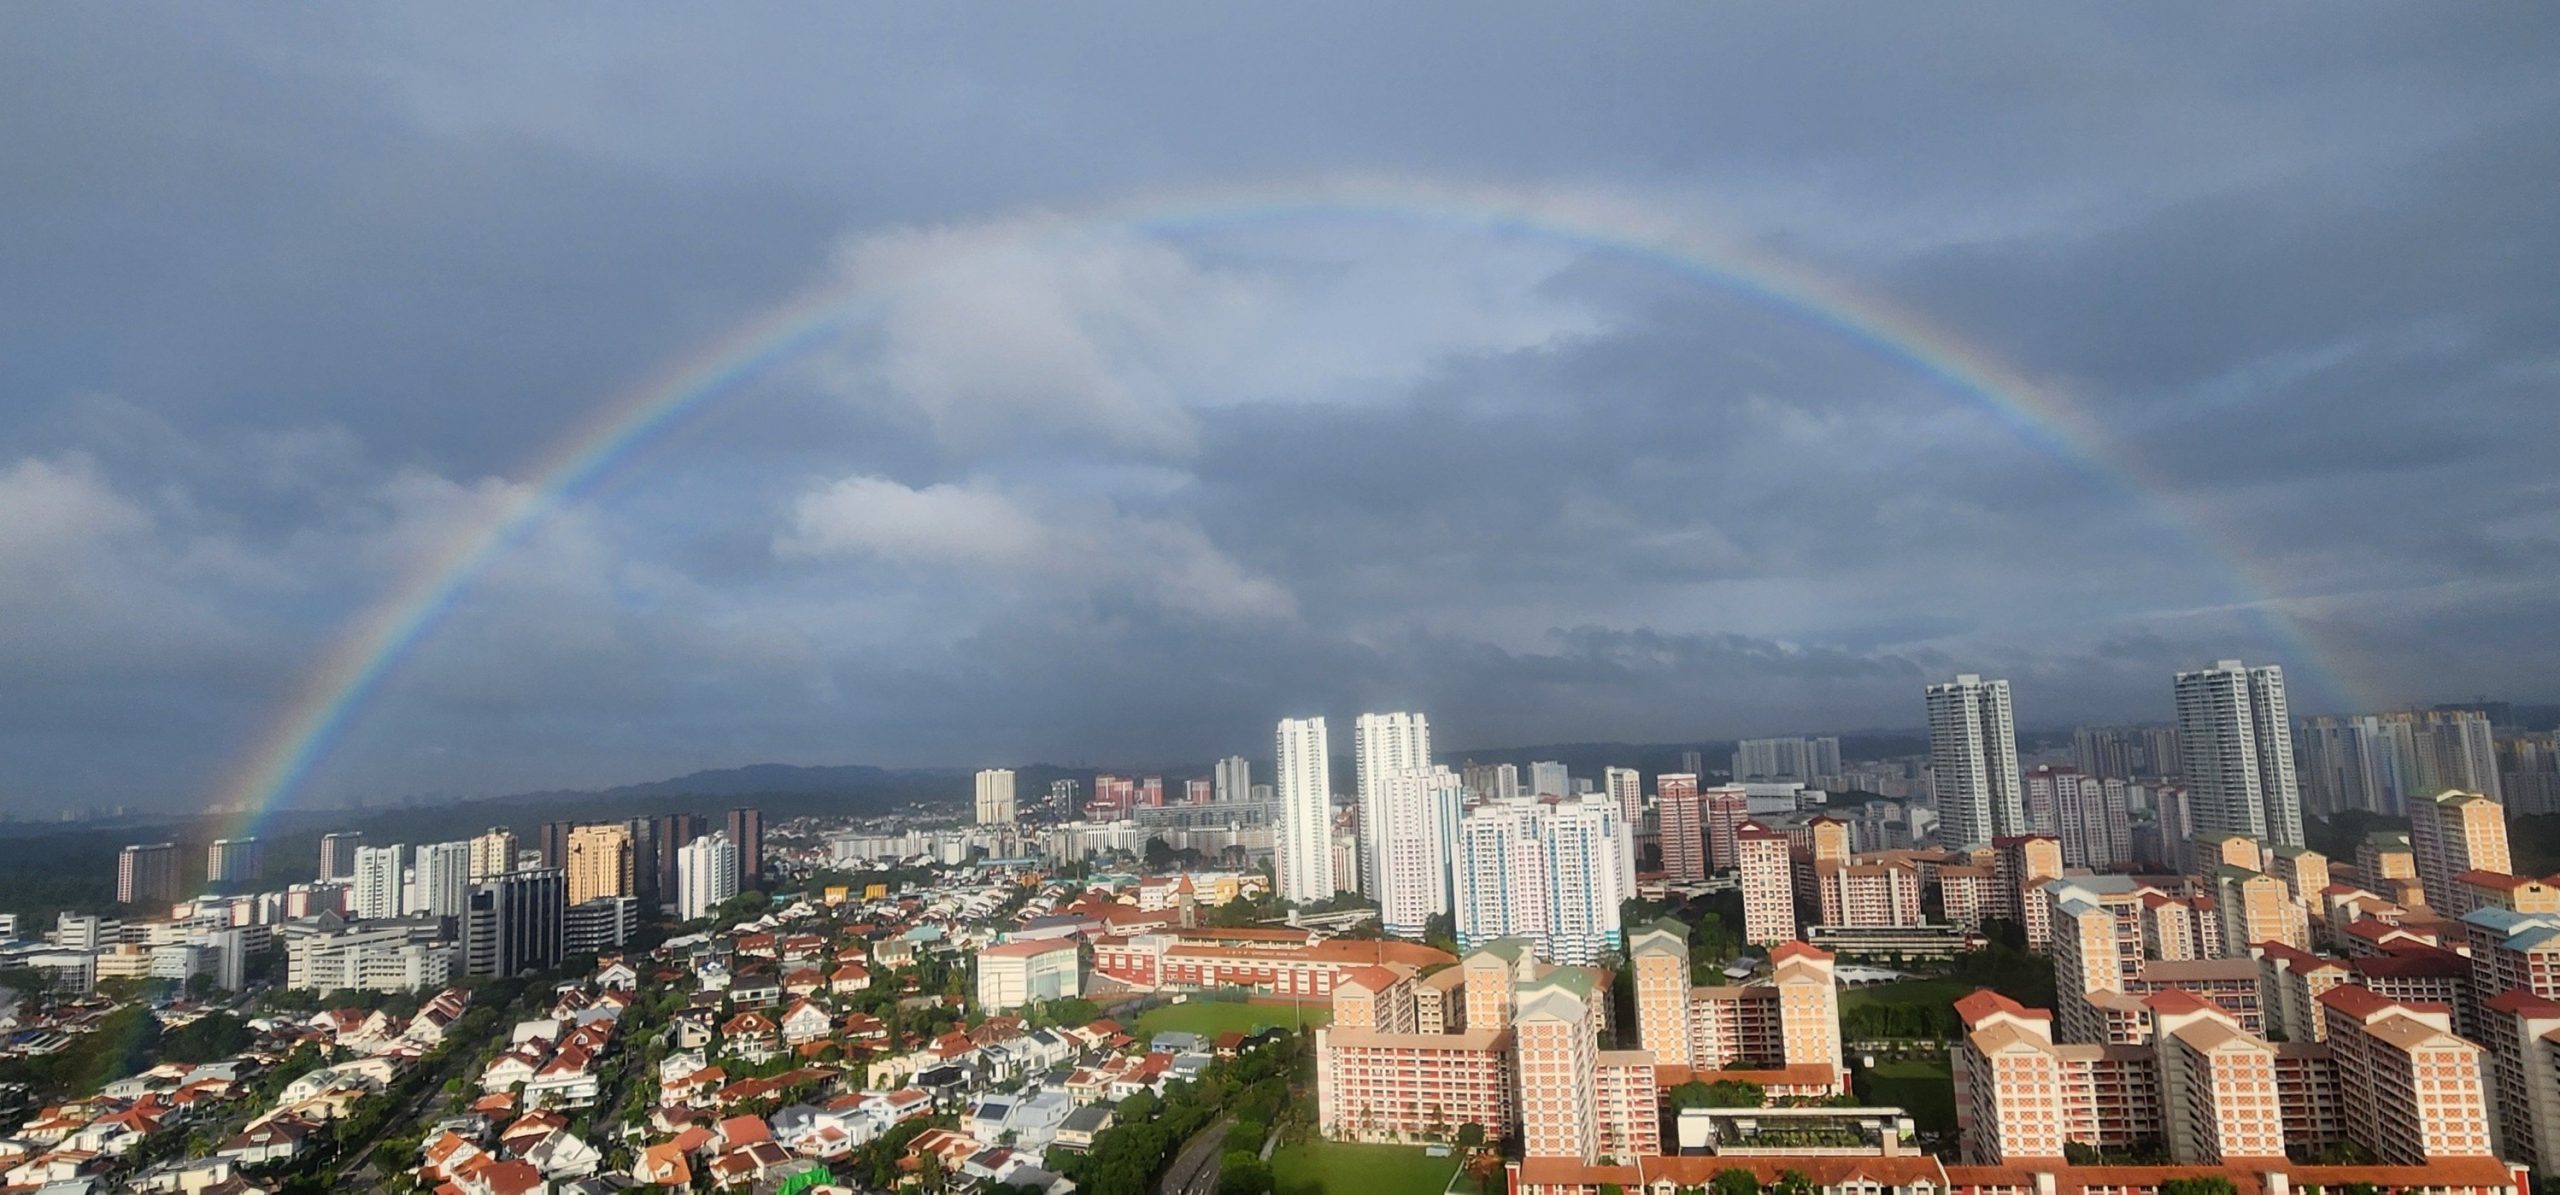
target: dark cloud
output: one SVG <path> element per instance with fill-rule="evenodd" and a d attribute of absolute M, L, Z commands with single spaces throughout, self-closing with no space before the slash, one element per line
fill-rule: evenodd
<path fill-rule="evenodd" d="M 490 562 L 369 698 L 297 800 L 597 784 L 746 762 L 1180 761 L 1263 750 L 1278 715 L 1420 705 L 1454 743 L 1679 738 L 1915 722 L 1918 685 L 1957 669 L 2012 676 L 2024 722 L 2165 716 L 2168 671 L 2229 654 L 2287 662 L 2303 709 L 2472 695 L 2549 698 L 2560 420 L 2551 419 L 2560 79 L 2542 11 L 2344 8 L 2310 24 L 2252 10 L 1550 8 L 1504 5 L 1015 9 L 517 10 L 0 10 L 0 669 L 0 809 L 212 800 L 336 642 L 536 492 L 538 461 L 603 404 L 812 285 L 860 288 L 845 325 L 672 421 Z M 2090 460 L 1870 338 L 1662 261 L 1432 210 L 1505 210 L 1732 240 L 1920 313 L 2064 392 L 2088 422 Z M 1194 192 L 1229 193 L 1204 217 L 1133 226 L 1084 216 Z M 1384 212 L 1256 206 L 1388 177 Z"/>

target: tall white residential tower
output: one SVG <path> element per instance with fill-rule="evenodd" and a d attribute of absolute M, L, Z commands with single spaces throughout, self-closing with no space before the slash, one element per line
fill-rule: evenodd
<path fill-rule="evenodd" d="M 2196 835 L 2241 834 L 2270 846 L 2300 846 L 2304 843 L 2291 728 L 2281 667 L 2271 665 L 2249 668 L 2237 659 L 2219 661 L 2210 668 L 2176 674 L 2175 695 L 2189 806 Z"/>
<path fill-rule="evenodd" d="M 1329 746 L 1323 717 L 1283 720 L 1278 723 L 1275 754 L 1276 776 L 1275 797 L 1279 805 L 1279 833 L 1275 843 L 1275 864 L 1281 898 L 1294 902 L 1322 902 L 1335 895 L 1329 783 Z"/>
<path fill-rule="evenodd" d="M 1993 838 L 2027 832 L 2008 682 L 1962 673 L 1951 682 L 1928 685 L 1925 690 L 1930 736 L 1930 751 L 1940 823 L 1939 842 L 1951 850 L 1985 844 Z"/>
<path fill-rule="evenodd" d="M 695 839 L 678 851 L 678 914 L 680 919 L 689 921 L 706 916 L 719 905 L 740 892 L 740 855 L 736 845 L 723 830 Z"/>
<path fill-rule="evenodd" d="M 1420 713 L 1364 713 L 1355 720 L 1355 778 L 1360 824 L 1360 862 L 1359 889 L 1383 905 L 1382 883 L 1385 832 L 1391 814 L 1380 806 L 1388 778 L 1432 766 L 1428 719 Z"/>
<path fill-rule="evenodd" d="M 1463 802 L 1463 782 L 1459 774 L 1445 767 L 1414 767 L 1379 778 L 1376 821 L 1363 826 L 1364 849 L 1377 857 L 1378 879 L 1372 894 L 1379 904 L 1382 928 L 1391 935 L 1422 937 L 1432 916 L 1451 912 L 1451 867 Z"/>
<path fill-rule="evenodd" d="M 1013 825 L 1016 820 L 1015 775 L 1010 769 L 988 769 L 977 772 L 975 779 L 975 806 L 977 822 L 982 825 Z"/>
<path fill-rule="evenodd" d="M 353 916 L 359 919 L 397 918 L 404 913 L 403 855 L 406 849 L 400 843 L 380 847 L 362 846 L 355 848 L 351 900 Z"/>

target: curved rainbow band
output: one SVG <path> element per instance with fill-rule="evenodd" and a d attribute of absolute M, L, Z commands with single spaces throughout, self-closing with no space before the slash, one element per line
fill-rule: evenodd
<path fill-rule="evenodd" d="M 960 244 L 970 253 L 1031 249 L 1050 238 L 1101 235 L 1169 236 L 1296 220 L 1381 221 L 1525 238 L 1641 261 L 1822 327 L 1990 412 L 2025 442 L 2135 499 L 2190 541 L 2230 579 L 2234 605 L 2257 613 L 2274 635 L 2336 691 L 2347 692 L 2326 658 L 2270 599 L 2281 587 L 2252 566 L 2249 552 L 2219 536 L 2214 520 L 2163 479 L 2111 444 L 2062 395 L 1918 314 L 1737 240 L 1709 236 L 1693 223 L 1614 197 L 1442 186 L 1390 178 L 1188 192 L 1109 206 L 1060 219 L 992 224 L 993 234 Z M 692 353 L 587 415 L 526 467 L 525 478 L 488 518 L 420 561 L 347 629 L 241 761 L 215 801 L 248 833 L 298 788 L 391 674 L 436 629 L 474 578 L 568 500 L 588 489 L 681 418 L 856 320 L 883 292 L 856 277 L 807 290 Z"/>

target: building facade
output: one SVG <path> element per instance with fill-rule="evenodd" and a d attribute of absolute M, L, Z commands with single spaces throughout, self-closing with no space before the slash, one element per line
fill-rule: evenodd
<path fill-rule="evenodd" d="M 1950 682 L 1928 685 L 1925 692 L 1941 845 L 1954 850 L 1980 845 L 1998 836 L 2028 833 L 2016 750 L 2014 724 L 2008 682 L 1964 673 Z"/>
<path fill-rule="evenodd" d="M 2236 834 L 2277 846 L 2304 846 L 2295 756 L 2284 681 L 2280 666 L 2247 667 L 2240 660 L 2221 660 L 2210 668 L 2177 674 L 2174 685 L 2188 809 L 2196 835 Z"/>
<path fill-rule="evenodd" d="M 1281 898 L 1297 904 L 1328 901 L 1336 892 L 1333 862 L 1329 748 L 1324 718 L 1285 719 L 1278 723 L 1275 745 L 1276 793 L 1280 806 L 1280 822 L 1275 848 L 1275 864 Z"/>

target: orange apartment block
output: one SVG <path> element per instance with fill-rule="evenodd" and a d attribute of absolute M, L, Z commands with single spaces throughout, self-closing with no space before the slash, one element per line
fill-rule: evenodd
<path fill-rule="evenodd" d="M 2342 985 L 2318 998 L 2328 1022 L 2327 1043 L 2337 1061 L 2341 1100 L 2350 1132 L 2386 1163 L 2418 1165 L 2441 1159 L 2493 1154 L 2488 1121 L 2487 1067 L 2480 1047 L 2455 1035 L 2450 1008 L 2394 1002 L 2357 985 Z"/>
<path fill-rule="evenodd" d="M 1785 836 L 1757 822 L 1749 820 L 1736 830 L 1737 871 L 1743 895 L 1745 940 L 1755 945 L 1771 945 L 1797 939 L 1799 927 L 1794 891 L 1790 844 Z"/>

